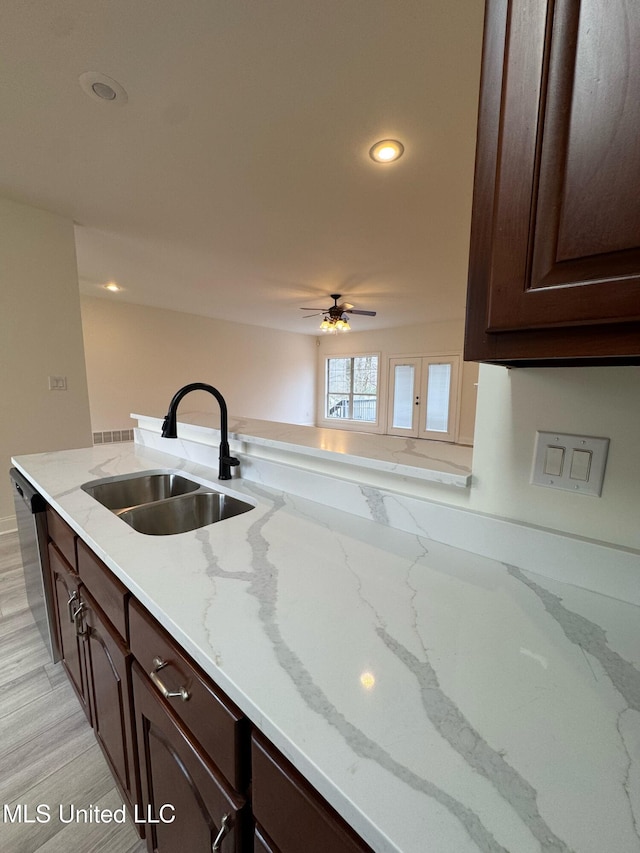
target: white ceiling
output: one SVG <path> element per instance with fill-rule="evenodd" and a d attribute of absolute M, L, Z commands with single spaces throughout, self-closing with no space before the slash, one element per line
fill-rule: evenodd
<path fill-rule="evenodd" d="M 303 319 L 299 306 L 328 306 L 335 291 L 358 308 L 378 311 L 377 318 L 353 317 L 353 331 L 462 317 L 464 308 L 483 6 L 482 0 L 93 0 L 2 0 L 0 19 L 0 194 L 71 217 L 75 221 L 81 292 L 291 331 L 317 333 L 317 319 Z M 129 96 L 125 105 L 94 100 L 81 89 L 78 77 L 89 70 L 117 79 Z M 405 156 L 395 164 L 375 165 L 367 155 L 371 144 L 384 137 L 398 138 L 405 144 Z M 114 298 L 100 288 L 111 279 L 126 289 Z"/>

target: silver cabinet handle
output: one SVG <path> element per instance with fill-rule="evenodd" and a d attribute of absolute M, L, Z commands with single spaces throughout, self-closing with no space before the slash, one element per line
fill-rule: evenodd
<path fill-rule="evenodd" d="M 87 632 L 83 624 L 82 616 L 85 606 L 85 602 L 80 602 L 78 607 L 73 611 L 73 622 L 75 623 L 76 631 L 77 636 L 85 636 Z"/>
<path fill-rule="evenodd" d="M 158 657 L 154 657 L 153 662 L 153 668 L 149 675 L 152 681 L 160 691 L 164 698 L 179 698 L 185 702 L 190 698 L 190 694 L 184 687 L 180 687 L 177 691 L 171 691 L 166 687 L 156 673 L 169 664 Z"/>
<path fill-rule="evenodd" d="M 221 827 L 212 845 L 212 853 L 218 853 L 221 849 L 221 845 L 223 840 L 230 830 L 231 828 L 231 818 L 229 814 L 225 814 L 222 818 L 221 823 Z"/>
<path fill-rule="evenodd" d="M 74 621 L 74 617 L 71 606 L 73 602 L 78 600 L 77 590 L 74 590 L 69 598 L 67 603 L 69 615 L 69 621 L 72 622 Z"/>

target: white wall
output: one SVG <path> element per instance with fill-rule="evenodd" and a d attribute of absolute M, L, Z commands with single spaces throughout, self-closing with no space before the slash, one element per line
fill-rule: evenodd
<path fill-rule="evenodd" d="M 480 512 L 640 550 L 640 445 L 638 426 L 640 422 L 640 367 L 564 368 L 505 368 L 482 364 L 478 381 L 473 460 L 473 485 L 469 491 L 432 486 L 425 488 L 424 497 Z M 553 431 L 611 438 L 602 496 L 596 498 L 529 484 L 536 430 Z M 385 356 L 454 349 L 462 347 L 463 323 L 437 323 L 374 332 L 320 337 L 319 357 L 344 352 L 346 343 L 355 352 L 381 351 Z M 464 432 L 473 423 L 476 365 L 465 364 Z"/>
<path fill-rule="evenodd" d="M 0 449 L 4 473 L 0 481 L 0 531 L 14 527 L 14 503 L 7 472 L 13 455 L 86 446 L 91 443 L 89 410 L 81 325 L 73 224 L 70 219 L 0 198 L 0 379 L 2 391 L 2 416 L 0 420 Z M 48 391 L 48 375 L 67 376 L 68 391 Z"/>
<path fill-rule="evenodd" d="M 385 399 L 388 382 L 388 358 L 398 356 L 463 353 L 464 320 L 447 322 L 425 323 L 366 332 L 353 331 L 343 334 L 322 335 L 318 338 L 319 376 L 325 359 L 329 355 L 379 352 L 382 358 L 381 395 Z M 478 366 L 473 363 L 463 363 L 462 374 L 460 425 L 458 442 L 462 444 L 473 444 L 477 390 L 475 385 L 478 375 Z M 324 389 L 319 386 L 317 408 L 318 412 L 322 411 L 322 396 Z M 356 316 L 352 325 L 358 324 Z"/>
<path fill-rule="evenodd" d="M 113 299 L 82 297 L 81 302 L 92 425 L 94 431 L 130 428 L 134 425 L 129 416 L 132 412 L 161 416 L 165 413 L 172 395 L 182 386 L 191 382 L 205 382 L 216 386 L 226 399 L 229 411 L 232 415 L 303 424 L 313 423 L 315 408 L 315 346 L 313 337 L 217 320 L 180 312 L 121 302 L 115 293 Z M 183 407 L 213 412 L 217 404 L 209 395 L 197 391 Z"/>
<path fill-rule="evenodd" d="M 513 369 L 484 365 L 480 369 L 479 391 L 473 463 L 474 479 L 469 508 L 640 550 L 640 367 Z M 529 483 L 536 429 L 610 438 L 610 447 L 602 494 L 600 498 L 535 486 Z"/>

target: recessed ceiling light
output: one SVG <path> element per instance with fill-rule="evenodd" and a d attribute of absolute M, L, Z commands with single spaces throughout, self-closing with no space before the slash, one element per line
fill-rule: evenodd
<path fill-rule="evenodd" d="M 115 90 L 109 85 L 100 81 L 96 81 L 91 86 L 93 93 L 103 100 L 115 100 L 117 96 Z"/>
<path fill-rule="evenodd" d="M 80 85 L 84 92 L 94 99 L 106 103 L 116 104 L 121 106 L 127 103 L 128 99 L 127 93 L 120 83 L 113 79 L 101 73 L 88 71 L 79 76 Z"/>
<path fill-rule="evenodd" d="M 375 162 L 382 163 L 387 163 L 392 162 L 400 158 L 404 151 L 404 147 L 401 142 L 391 139 L 385 139 L 374 144 L 369 151 L 370 156 Z"/>
<path fill-rule="evenodd" d="M 104 285 L 103 284 L 103 288 L 110 291 L 111 292 L 119 292 L 123 290 L 123 288 L 118 285 L 118 284 L 114 282 L 110 282 Z"/>

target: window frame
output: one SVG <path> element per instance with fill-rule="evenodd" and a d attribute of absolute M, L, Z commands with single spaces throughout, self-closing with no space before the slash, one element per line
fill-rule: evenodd
<path fill-rule="evenodd" d="M 384 372 L 382 354 L 374 351 L 360 352 L 347 351 L 343 352 L 325 354 L 321 357 L 323 373 L 323 378 L 320 384 L 318 424 L 325 427 L 366 432 L 382 432 L 384 421 L 386 414 L 381 412 L 384 388 L 382 388 Z M 377 358 L 377 378 L 375 398 L 376 402 L 376 419 L 368 421 L 349 418 L 332 418 L 327 416 L 327 407 L 329 392 L 328 382 L 329 374 L 329 361 L 333 359 L 351 359 L 353 368 L 353 360 L 366 357 Z M 352 376 L 350 396 L 353 400 L 353 369 Z"/>

